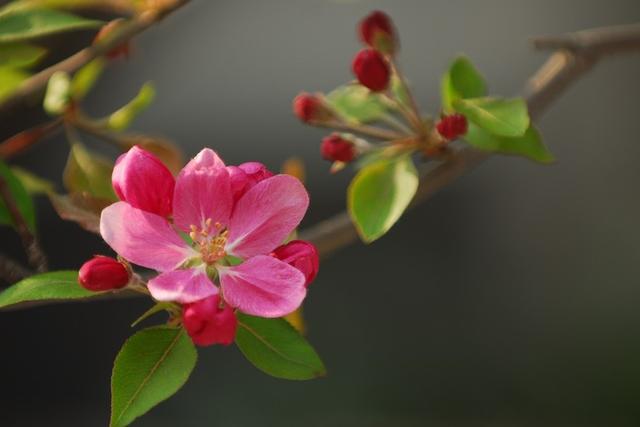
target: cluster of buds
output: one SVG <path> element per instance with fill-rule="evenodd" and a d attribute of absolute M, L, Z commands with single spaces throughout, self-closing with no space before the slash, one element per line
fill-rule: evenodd
<path fill-rule="evenodd" d="M 305 123 L 316 126 L 327 127 L 384 140 L 384 144 L 377 146 L 365 142 L 361 144 L 356 143 L 359 139 L 344 134 L 334 133 L 324 138 L 320 147 L 322 157 L 334 163 L 332 170 L 337 170 L 358 157 L 379 147 L 383 148 L 394 147 L 391 153 L 401 152 L 406 149 L 418 150 L 428 157 L 437 157 L 446 152 L 448 143 L 465 134 L 467 130 L 466 118 L 462 114 L 444 115 L 435 123 L 431 120 L 423 118 L 397 65 L 396 58 L 399 48 L 399 39 L 395 28 L 389 16 L 382 11 L 373 11 L 359 23 L 357 30 L 359 39 L 366 46 L 354 56 L 351 66 L 352 71 L 359 85 L 371 94 L 372 102 L 382 102 L 404 118 L 407 125 L 387 116 L 385 122 L 389 129 L 366 125 L 342 116 L 338 109 L 333 107 L 331 99 L 320 94 L 301 93 L 293 100 L 293 109 L 296 116 Z M 406 98 L 400 99 L 400 92 L 404 92 Z M 395 88 L 397 81 L 400 91 Z"/>

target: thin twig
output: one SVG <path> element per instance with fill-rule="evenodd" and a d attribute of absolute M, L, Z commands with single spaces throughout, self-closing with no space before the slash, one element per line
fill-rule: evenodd
<path fill-rule="evenodd" d="M 31 232 L 24 217 L 18 208 L 16 202 L 4 177 L 0 176 L 0 197 L 3 201 L 8 211 L 14 225 L 22 242 L 30 264 L 37 272 L 43 272 L 47 270 L 47 259 L 39 244 L 38 240 L 35 235 Z"/>
<path fill-rule="evenodd" d="M 4 280 L 7 284 L 11 284 L 15 283 L 20 280 L 33 274 L 33 272 L 22 265 L 18 262 L 4 255 L 0 255 L 0 279 Z"/>
<path fill-rule="evenodd" d="M 53 120 L 23 131 L 15 135 L 0 143 L 0 159 L 7 160 L 25 151 L 39 141 L 47 137 L 52 135 L 60 129 L 63 121 L 60 117 Z"/>
<path fill-rule="evenodd" d="M 395 131 L 362 124 L 354 124 L 333 120 L 335 121 L 321 122 L 310 122 L 309 124 L 313 126 L 342 130 L 384 140 L 390 140 L 399 139 L 405 137 L 406 135 Z"/>
<path fill-rule="evenodd" d="M 49 79 L 55 72 L 62 71 L 70 73 L 75 71 L 97 57 L 101 56 L 130 39 L 139 33 L 154 25 L 167 15 L 185 4 L 190 0 L 162 1 L 163 9 L 151 9 L 144 11 L 114 30 L 113 35 L 107 38 L 102 42 L 97 43 L 78 52 L 66 59 L 52 66 L 41 71 L 23 82 L 8 96 L 0 104 L 0 114 L 10 110 L 35 95 L 40 94 L 44 91 Z"/>

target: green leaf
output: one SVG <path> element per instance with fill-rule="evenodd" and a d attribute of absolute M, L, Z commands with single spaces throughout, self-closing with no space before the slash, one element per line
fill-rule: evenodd
<path fill-rule="evenodd" d="M 46 49 L 26 43 L 9 43 L 0 45 L 0 66 L 4 66 L 16 68 L 28 68 L 36 65 L 46 54 Z"/>
<path fill-rule="evenodd" d="M 70 99 L 70 91 L 71 83 L 69 75 L 65 72 L 61 71 L 57 71 L 49 79 L 43 103 L 44 110 L 49 114 L 54 116 L 59 115 L 64 113 L 68 107 Z"/>
<path fill-rule="evenodd" d="M 16 304 L 29 301 L 58 300 L 70 299 L 71 300 L 88 298 L 100 295 L 100 293 L 88 291 L 78 284 L 78 271 L 55 271 L 32 276 L 25 279 L 13 285 L 0 293 L 0 308 L 2 308 Z"/>
<path fill-rule="evenodd" d="M 555 160 L 554 156 L 547 148 L 542 141 L 539 132 L 532 126 L 529 127 L 523 136 L 513 138 L 494 136 L 470 122 L 467 134 L 463 137 L 468 143 L 479 149 L 507 154 L 518 155 L 526 157 L 534 161 L 542 163 L 550 163 Z"/>
<path fill-rule="evenodd" d="M 24 80 L 28 78 L 29 74 L 22 70 L 11 67 L 0 67 L 0 101 L 4 99 L 12 93 L 22 82 Z"/>
<path fill-rule="evenodd" d="M 151 307 L 136 319 L 131 325 L 131 327 L 135 327 L 137 325 L 141 322 L 154 315 L 155 314 L 168 309 L 174 305 L 173 303 L 169 302 L 158 302 Z"/>
<path fill-rule="evenodd" d="M 127 340 L 115 359 L 111 382 L 112 402 L 110 427 L 121 427 L 126 426 L 180 389 L 188 379 L 197 361 L 197 352 L 191 341 L 182 328 L 178 329 L 160 326 L 142 330 Z"/>
<path fill-rule="evenodd" d="M 238 313 L 239 326 L 236 335 L 236 344 L 247 359 L 259 369 L 268 374 L 275 377 L 294 380 L 301 380 L 312 379 L 326 374 L 324 364 L 311 346 L 287 321 L 281 318 L 272 319 L 256 317 Z"/>
<path fill-rule="evenodd" d="M 23 41 L 45 36 L 52 34 L 77 30 L 97 28 L 103 25 L 102 21 L 88 19 L 72 14 L 51 9 L 41 8 L 12 8 L 3 12 L 0 16 L 0 43 L 14 42 Z"/>
<path fill-rule="evenodd" d="M 10 194 L 12 195 L 18 210 L 21 214 L 30 230 L 35 234 L 36 226 L 35 210 L 32 199 L 20 181 L 5 163 L 0 160 L 0 174 L 6 183 Z M 0 224 L 15 225 L 7 206 L 1 198 L 0 201 Z"/>
<path fill-rule="evenodd" d="M 137 96 L 127 104 L 111 114 L 107 120 L 108 126 L 112 129 L 119 131 L 128 128 L 132 121 L 151 104 L 155 96 L 155 90 L 153 86 L 150 82 L 146 82 L 141 88 Z"/>
<path fill-rule="evenodd" d="M 352 84 L 339 87 L 327 95 L 327 101 L 332 108 L 342 116 L 348 120 L 361 123 L 373 121 L 381 118 L 387 111 L 387 104 L 383 97 L 358 84 Z"/>
<path fill-rule="evenodd" d="M 34 174 L 29 171 L 19 167 L 12 167 L 11 170 L 15 176 L 19 179 L 27 192 L 32 195 L 47 194 L 54 191 L 55 187 L 54 183 L 44 179 Z"/>
<path fill-rule="evenodd" d="M 515 137 L 524 135 L 529 126 L 530 122 L 526 103 L 522 98 L 504 99 L 485 97 L 486 98 L 459 99 L 453 102 L 453 106 L 456 111 L 465 115 L 467 119 L 494 135 L 510 137 Z"/>
<path fill-rule="evenodd" d="M 73 77 L 71 83 L 70 93 L 75 100 L 79 100 L 85 97 L 102 73 L 105 66 L 105 60 L 102 58 L 97 58 L 85 65 L 76 72 Z"/>
<path fill-rule="evenodd" d="M 411 201 L 418 187 L 418 177 L 416 169 L 410 156 L 406 155 L 394 159 L 383 160 L 370 164 L 361 169 L 351 183 L 348 189 L 348 209 L 351 217 L 361 237 L 365 242 L 370 243 L 385 234 L 401 216 Z"/>
<path fill-rule="evenodd" d="M 111 182 L 111 178 L 113 167 L 112 162 L 96 154 L 89 152 L 80 142 L 73 142 L 67 163 L 64 170 L 63 179 L 65 186 L 69 192 L 88 193 L 94 197 L 112 200 L 116 199 Z"/>
<path fill-rule="evenodd" d="M 483 77 L 467 57 L 461 56 L 453 61 L 447 72 L 443 77 L 441 85 L 441 94 L 443 107 L 444 111 L 448 113 L 453 110 L 453 102 L 458 99 L 473 98 L 481 97 L 486 95 L 486 85 Z"/>

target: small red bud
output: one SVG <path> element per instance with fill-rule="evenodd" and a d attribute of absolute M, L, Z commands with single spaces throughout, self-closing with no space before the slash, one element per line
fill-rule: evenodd
<path fill-rule="evenodd" d="M 362 49 L 355 57 L 352 64 L 352 70 L 360 83 L 361 84 L 373 91 L 384 91 L 388 86 L 390 78 L 390 69 L 387 61 L 379 51 L 372 49 Z"/>
<path fill-rule="evenodd" d="M 356 156 L 356 151 L 353 143 L 343 138 L 338 134 L 335 133 L 323 138 L 320 149 L 322 157 L 327 160 L 334 161 L 338 161 L 347 163 L 352 161 Z"/>
<path fill-rule="evenodd" d="M 329 120 L 333 117 L 333 113 L 327 108 L 319 97 L 305 92 L 303 92 L 296 96 L 293 101 L 293 110 L 295 115 L 302 121 L 306 123 L 311 121 L 320 122 Z"/>
<path fill-rule="evenodd" d="M 467 133 L 468 126 L 466 117 L 461 114 L 444 115 L 436 125 L 436 129 L 441 136 L 447 140 L 452 140 L 457 138 Z"/>
<path fill-rule="evenodd" d="M 227 305 L 221 308 L 221 299 L 219 295 L 214 295 L 193 303 L 184 305 L 183 318 L 184 327 L 194 343 L 200 346 L 207 346 L 215 344 L 229 345 L 234 341 L 238 322 L 235 314 L 233 308 Z"/>
<path fill-rule="evenodd" d="M 105 256 L 97 255 L 92 259 L 84 263 L 79 271 L 78 281 L 83 287 L 91 291 L 104 291 L 121 288 L 127 285 L 130 279 L 130 273 L 124 264 L 115 259 Z"/>
<path fill-rule="evenodd" d="M 388 15 L 381 11 L 373 11 L 360 22 L 358 29 L 359 36 L 362 42 L 381 52 L 389 55 L 393 54 L 397 47 L 396 33 L 392 22 Z"/>
<path fill-rule="evenodd" d="M 109 36 L 114 30 L 125 22 L 123 19 L 116 19 L 105 24 L 100 30 L 94 39 L 93 43 L 95 44 L 99 42 Z M 120 57 L 128 58 L 131 50 L 129 41 L 126 41 L 107 52 L 105 56 L 110 59 L 116 59 Z"/>
<path fill-rule="evenodd" d="M 271 255 L 276 258 L 291 265 L 299 270 L 304 274 L 306 279 L 305 286 L 308 286 L 315 278 L 319 269 L 319 257 L 318 252 L 315 246 L 307 241 L 298 240 L 294 240 L 275 249 Z"/>

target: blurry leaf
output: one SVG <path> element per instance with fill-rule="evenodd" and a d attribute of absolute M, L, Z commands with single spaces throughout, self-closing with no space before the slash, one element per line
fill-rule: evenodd
<path fill-rule="evenodd" d="M 41 61 L 46 54 L 46 49 L 41 47 L 24 43 L 8 43 L 6 44 L 0 44 L 0 66 L 2 67 L 6 66 L 16 68 L 28 68 L 34 66 Z"/>
<path fill-rule="evenodd" d="M 410 156 L 405 155 L 395 159 L 382 160 L 368 165 L 359 171 L 348 188 L 348 209 L 351 217 L 361 237 L 365 242 L 370 243 L 385 234 L 401 216 L 411 201 L 418 187 L 418 178 L 416 169 Z"/>
<path fill-rule="evenodd" d="M 63 114 L 68 109 L 70 98 L 70 87 L 71 83 L 69 75 L 65 72 L 61 71 L 57 71 L 49 79 L 43 103 L 44 110 L 49 114 L 54 116 Z"/>
<path fill-rule="evenodd" d="M 55 131 L 63 123 L 59 120 L 56 119 L 51 121 L 43 123 L 18 133 L 4 141 L 0 145 L 0 158 L 8 158 L 25 150 L 35 143 L 43 137 Z"/>
<path fill-rule="evenodd" d="M 54 191 L 55 187 L 54 183 L 39 177 L 29 171 L 19 167 L 12 167 L 11 169 L 13 173 L 20 181 L 28 193 L 32 195 L 47 194 Z"/>
<path fill-rule="evenodd" d="M 529 126 L 530 122 L 526 103 L 522 98 L 504 99 L 487 97 L 483 98 L 459 99 L 453 102 L 453 106 L 456 111 L 465 115 L 467 119 L 492 134 L 500 136 L 515 137 L 524 135 Z"/>
<path fill-rule="evenodd" d="M 112 187 L 111 178 L 113 167 L 112 162 L 94 153 L 90 153 L 81 143 L 73 142 L 71 148 L 67 163 L 64 170 L 63 179 L 64 184 L 68 191 L 72 193 L 81 193 L 85 192 L 95 197 L 110 200 L 116 200 L 116 196 Z"/>
<path fill-rule="evenodd" d="M 348 120 L 355 122 L 366 122 L 375 121 L 385 114 L 388 108 L 386 102 L 383 97 L 358 84 L 352 84 L 339 87 L 327 95 L 326 99 L 328 103 L 335 111 Z"/>
<path fill-rule="evenodd" d="M 197 361 L 197 352 L 190 339 L 182 328 L 176 329 L 163 326 L 159 326 L 142 330 L 127 340 L 115 359 L 111 381 L 112 401 L 110 427 L 122 427 L 129 424 L 152 408 L 178 391 L 188 379 Z"/>
<path fill-rule="evenodd" d="M 239 326 L 236 335 L 236 343 L 247 359 L 259 369 L 272 376 L 280 378 L 298 380 L 312 379 L 327 374 L 323 363 L 315 351 L 305 339 L 286 321 L 280 318 L 261 318 L 238 313 Z"/>
<path fill-rule="evenodd" d="M 124 12 L 136 11 L 135 4 L 144 0 L 19 0 L 9 5 L 25 9 L 43 8 L 56 9 L 64 9 L 71 10 L 75 9 L 84 11 L 90 9 L 95 9 L 99 11 L 110 10 L 118 10 Z"/>
<path fill-rule="evenodd" d="M 101 294 L 95 292 L 89 291 L 78 284 L 78 271 L 55 271 L 32 276 L 25 279 L 13 285 L 0 293 L 0 308 L 2 308 L 23 302 L 49 300 L 89 298 Z"/>
<path fill-rule="evenodd" d="M 96 234 L 100 234 L 99 227 L 100 219 L 99 212 L 111 202 L 107 200 L 103 203 L 96 199 L 90 198 L 90 196 L 74 194 L 75 195 L 61 195 L 53 193 L 49 193 L 49 198 L 53 207 L 62 219 L 74 222 L 81 226 L 83 229 Z"/>
<path fill-rule="evenodd" d="M 0 174 L 6 183 L 9 191 L 15 202 L 16 207 L 24 219 L 31 232 L 35 233 L 36 228 L 35 211 L 32 199 L 20 181 L 5 163 L 0 160 Z M 0 197 L 0 224 L 15 225 L 9 210 L 3 199 Z"/>
<path fill-rule="evenodd" d="M 284 163 L 282 167 L 282 173 L 290 175 L 295 177 L 299 180 L 304 183 L 306 178 L 304 162 L 300 158 L 296 157 L 292 157 L 287 159 Z"/>
<path fill-rule="evenodd" d="M 306 325 L 304 320 L 302 306 L 296 310 L 283 318 L 301 334 L 304 335 L 306 331 Z"/>
<path fill-rule="evenodd" d="M 547 148 L 541 140 L 539 132 L 531 125 L 523 136 L 511 138 L 492 135 L 486 131 L 470 122 L 467 134 L 463 137 L 467 142 L 477 148 L 488 151 L 499 152 L 505 154 L 520 155 L 541 163 L 550 163 L 555 160 L 553 155 Z"/>
<path fill-rule="evenodd" d="M 103 23 L 102 21 L 88 19 L 72 14 L 51 9 L 41 8 L 21 8 L 15 7 L 4 11 L 0 15 L 0 43 L 23 41 L 56 33 L 100 27 Z"/>
<path fill-rule="evenodd" d="M 441 93 L 443 109 L 448 113 L 453 112 L 453 102 L 459 99 L 482 97 L 486 95 L 486 84 L 482 76 L 468 58 L 461 56 L 453 61 L 448 70 L 443 77 L 441 85 Z"/>
<path fill-rule="evenodd" d="M 102 73 L 105 65 L 105 62 L 103 58 L 97 58 L 85 65 L 76 72 L 72 78 L 70 92 L 72 97 L 76 100 L 80 100 L 86 96 Z"/>
<path fill-rule="evenodd" d="M 122 136 L 120 146 L 123 151 L 128 151 L 132 146 L 136 145 L 156 155 L 168 168 L 172 172 L 176 174 L 181 170 L 184 165 L 184 160 L 183 155 L 179 147 L 167 140 L 155 137 L 151 137 L 142 135 L 136 135 L 132 136 Z"/>
<path fill-rule="evenodd" d="M 132 121 L 151 104 L 155 96 L 155 90 L 153 86 L 150 82 L 146 82 L 141 88 L 137 96 L 127 104 L 111 114 L 107 120 L 108 125 L 111 129 L 120 131 L 128 128 Z"/>
<path fill-rule="evenodd" d="M 21 70 L 15 68 L 3 66 L 4 67 L 0 67 L 0 100 L 2 100 L 11 94 L 20 84 L 24 80 L 28 78 L 29 74 Z"/>

